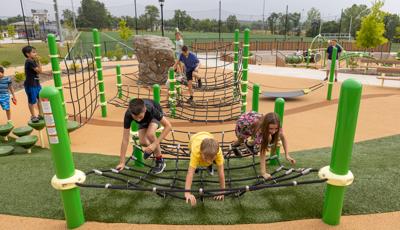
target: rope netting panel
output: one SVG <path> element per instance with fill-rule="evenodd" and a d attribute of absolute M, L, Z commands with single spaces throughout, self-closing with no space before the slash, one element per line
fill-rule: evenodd
<path fill-rule="evenodd" d="M 229 80 L 230 83 L 224 83 L 219 90 L 215 89 L 211 91 L 204 87 L 201 89 L 194 88 L 193 101 L 188 103 L 189 96 L 183 96 L 187 94 L 187 88 L 181 85 L 181 93 L 176 99 L 176 107 L 175 118 L 185 120 L 196 122 L 223 122 L 237 119 L 240 115 L 241 101 L 238 85 Z M 153 98 L 152 88 L 138 80 L 137 72 L 129 74 L 123 74 L 123 82 L 129 81 L 132 84 L 122 84 L 121 89 L 122 93 L 121 97 L 118 97 L 118 92 L 108 103 L 118 107 L 128 108 L 130 98 Z M 164 88 L 161 93 L 162 97 L 160 103 L 163 108 L 166 115 L 170 117 L 170 111 L 167 97 L 168 93 L 166 88 Z"/>
<path fill-rule="evenodd" d="M 278 166 L 271 173 L 271 178 L 266 179 L 258 174 L 257 167 L 260 163 L 256 161 L 256 154 L 247 154 L 241 157 L 231 156 L 232 152 L 225 153 L 225 162 L 224 167 L 226 188 L 222 190 L 219 186 L 218 176 L 208 175 L 206 168 L 198 168 L 192 183 L 192 189 L 188 190 L 185 189 L 185 180 L 189 161 L 188 158 L 182 158 L 176 153 L 181 148 L 178 144 L 173 152 L 164 151 L 164 155 L 170 154 L 174 158 L 165 158 L 167 163 L 167 167 L 162 174 L 155 175 L 151 173 L 155 163 L 154 159 L 149 164 L 142 163 L 143 167 L 138 167 L 130 166 L 136 159 L 133 155 L 127 160 L 125 169 L 122 172 L 115 169 L 94 169 L 86 173 L 87 177 L 86 182 L 77 184 L 80 187 L 138 191 L 152 192 L 164 198 L 168 196 L 173 198 L 184 199 L 183 192 L 190 192 L 203 201 L 204 198 L 220 195 L 239 197 L 247 192 L 260 190 L 268 188 L 285 187 L 326 182 L 326 179 L 308 179 L 308 175 L 317 174 L 318 169 L 308 168 L 290 168 L 283 166 L 275 156 L 268 158 L 267 162 L 272 159 L 277 160 Z M 307 176 L 307 180 L 302 178 Z"/>
<path fill-rule="evenodd" d="M 65 100 L 69 117 L 78 122 L 82 126 L 88 122 L 93 116 L 96 110 L 99 106 L 97 73 L 93 56 L 91 53 L 82 57 L 76 57 L 71 60 L 64 59 L 62 77 L 67 79 L 66 84 L 64 81 L 64 95 L 66 95 Z"/>

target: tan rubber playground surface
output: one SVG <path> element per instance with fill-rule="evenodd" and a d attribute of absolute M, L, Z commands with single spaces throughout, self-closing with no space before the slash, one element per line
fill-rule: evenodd
<path fill-rule="evenodd" d="M 327 86 L 304 96 L 287 101 L 285 108 L 285 114 L 283 123 L 284 131 L 287 137 L 290 151 L 294 151 L 332 146 L 340 84 L 336 83 L 333 89 L 333 101 L 326 101 Z M 356 141 L 368 140 L 400 133 L 400 88 L 386 88 L 375 86 L 364 86 L 363 91 L 356 135 Z M 382 214 L 344 217 L 341 225 L 337 227 L 328 227 L 319 220 L 303 220 L 268 224 L 225 226 L 175 226 L 89 223 L 80 229 L 106 229 L 110 228 L 129 229 L 236 229 L 246 228 L 251 229 L 263 229 L 267 227 L 271 229 L 383 229 L 397 229 L 393 226 L 400 226 L 400 212 Z M 96 112 L 92 120 L 84 126 L 71 134 L 72 148 L 73 152 L 97 153 L 118 156 L 122 134 L 122 122 L 125 109 L 115 107 L 109 104 L 107 118 L 102 118 L 100 107 Z M 319 82 L 315 80 L 278 77 L 261 75 L 249 73 L 249 81 L 261 84 L 262 91 L 266 90 L 273 91 L 288 91 L 306 88 Z M 65 229 L 65 221 L 17 217 L 0 215 L 0 229 Z M 193 132 L 202 131 L 221 131 L 234 129 L 234 122 L 218 123 L 192 123 L 180 120 L 171 120 L 174 129 Z M 13 121 L 16 127 L 25 125 L 29 117 L 25 93 L 20 90 L 17 94 L 18 106 L 12 106 Z M 117 91 L 115 72 L 113 68 L 104 71 L 106 92 L 107 99 L 114 97 Z M 273 111 L 274 101 L 260 98 L 260 112 L 265 113 Z M 122 73 L 133 72 L 137 67 L 122 67 Z M 251 110 L 251 97 L 252 91 L 249 91 L 248 104 L 248 110 Z M 104 66 L 116 64 L 114 63 L 104 63 Z M 52 85 L 52 82 L 47 82 L 42 85 Z M 118 157 L 115 157 L 115 163 L 118 164 Z M 321 71 L 321 80 L 325 74 Z M 69 97 L 65 90 L 67 101 Z M 66 111 L 71 111 L 70 105 Z"/>

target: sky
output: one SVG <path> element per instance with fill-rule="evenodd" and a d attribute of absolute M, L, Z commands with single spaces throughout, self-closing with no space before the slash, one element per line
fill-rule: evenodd
<path fill-rule="evenodd" d="M 289 12 L 299 12 L 302 16 L 302 20 L 305 20 L 306 14 L 311 7 L 315 7 L 320 10 L 323 20 L 334 20 L 339 18 L 341 9 L 349 7 L 353 4 L 364 4 L 371 6 L 372 0 L 302 0 L 221 0 L 222 12 L 222 20 L 233 14 L 240 20 L 262 20 L 263 10 L 263 5 L 265 1 L 265 19 L 272 12 L 285 12 L 287 4 L 289 8 Z M 165 18 L 172 18 L 175 9 L 186 10 L 193 18 L 218 18 L 218 10 L 219 0 L 165 0 L 164 7 L 164 12 Z M 134 0 L 101 0 L 112 15 L 117 16 L 127 15 L 134 16 Z M 48 9 L 51 18 L 54 19 L 53 0 L 22 0 L 27 17 L 31 15 L 30 9 Z M 2 7 L 0 13 L 0 17 L 15 16 L 21 13 L 20 1 L 16 0 L 0 0 Z M 385 0 L 385 4 L 383 10 L 393 13 L 400 14 L 400 0 Z M 66 8 L 71 9 L 71 1 L 72 1 L 76 12 L 82 0 L 58 0 L 60 14 Z M 138 15 L 143 14 L 145 6 L 151 4 L 159 7 L 159 0 L 136 0 Z"/>

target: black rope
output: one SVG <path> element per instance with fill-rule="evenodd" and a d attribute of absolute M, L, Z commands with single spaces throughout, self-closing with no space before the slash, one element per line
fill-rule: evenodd
<path fill-rule="evenodd" d="M 97 72 L 94 65 L 94 59 L 92 53 L 82 57 L 77 57 L 69 61 L 64 58 L 64 63 L 66 71 L 62 74 L 66 74 L 67 80 L 67 86 L 63 86 L 69 93 L 70 98 L 64 102 L 72 105 L 72 113 L 69 113 L 69 116 L 73 118 L 73 120 L 79 122 L 81 126 L 85 125 L 93 116 L 96 110 L 99 106 L 98 100 L 97 77 Z M 68 63 L 71 63 L 73 70 L 68 65 Z M 79 64 L 81 68 L 76 68 Z"/>

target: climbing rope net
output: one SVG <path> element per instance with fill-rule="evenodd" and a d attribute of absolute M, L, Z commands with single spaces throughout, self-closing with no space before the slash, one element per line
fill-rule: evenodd
<path fill-rule="evenodd" d="M 69 93 L 65 101 L 66 105 L 72 109 L 72 111 L 67 110 L 69 117 L 78 122 L 82 126 L 88 122 L 93 116 L 96 110 L 99 106 L 98 87 L 97 74 L 93 54 L 89 53 L 88 55 L 75 57 L 70 60 L 66 59 L 62 62 L 64 71 L 62 73 L 62 77 L 68 81 L 64 85 L 64 89 Z"/>
<path fill-rule="evenodd" d="M 240 115 L 241 101 L 239 85 L 242 73 L 240 63 L 237 76 L 237 80 L 234 79 L 233 71 L 227 68 L 233 62 L 228 62 L 225 57 L 232 55 L 232 44 L 217 47 L 217 49 L 212 52 L 206 49 L 201 49 L 197 48 L 193 49 L 200 61 L 200 71 L 202 82 L 202 88 L 198 88 L 194 87 L 193 101 L 188 102 L 189 97 L 185 95 L 187 91 L 187 86 L 183 85 L 176 85 L 178 93 L 176 100 L 176 108 L 174 118 L 179 119 L 197 122 L 223 122 L 237 119 Z M 108 103 L 118 107 L 128 108 L 130 98 L 152 98 L 153 93 L 147 82 L 138 79 L 138 71 L 127 74 L 122 74 L 123 82 L 121 86 L 121 96 L 118 92 Z M 171 116 L 168 100 L 168 91 L 162 90 L 165 96 L 162 97 L 160 103 L 166 113 L 167 116 Z"/>
<path fill-rule="evenodd" d="M 113 169 L 94 169 L 86 173 L 87 178 L 85 183 L 77 183 L 80 187 L 138 191 L 152 192 L 164 198 L 169 197 L 184 199 L 183 192 L 191 192 L 203 202 L 204 198 L 220 195 L 240 197 L 247 192 L 260 190 L 270 188 L 294 186 L 326 182 L 326 179 L 303 179 L 317 173 L 319 169 L 307 168 L 296 168 L 286 167 L 282 165 L 276 156 L 268 157 L 267 161 L 275 160 L 278 164 L 274 170 L 270 173 L 272 177 L 266 180 L 258 174 L 257 167 L 260 163 L 256 159 L 256 154 L 246 146 L 241 146 L 234 150 L 241 152 L 241 154 L 235 154 L 232 148 L 225 138 L 225 134 L 234 131 L 230 131 L 218 133 L 213 133 L 220 142 L 225 160 L 224 166 L 226 189 L 219 188 L 219 183 L 218 176 L 209 176 L 206 168 L 199 168 L 192 182 L 192 189 L 186 191 L 184 187 L 186 177 L 189 159 L 189 153 L 187 147 L 189 138 L 191 134 L 180 131 L 174 131 L 169 139 L 162 143 L 161 147 L 167 163 L 167 167 L 162 174 L 156 175 L 152 174 L 152 170 L 155 164 L 154 157 L 150 163 L 140 163 L 141 167 L 136 167 L 131 165 L 137 160 L 133 155 L 128 159 L 124 170 L 120 171 Z M 188 139 L 177 139 L 177 133 L 181 136 L 187 136 Z"/>

